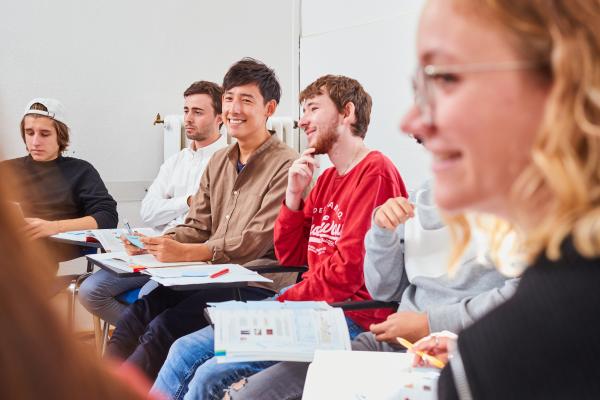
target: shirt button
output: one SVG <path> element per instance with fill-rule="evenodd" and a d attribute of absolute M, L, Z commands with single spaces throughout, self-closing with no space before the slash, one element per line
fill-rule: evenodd
<path fill-rule="evenodd" d="M 224 217 L 228 220 L 230 217 L 231 216 L 227 215 Z"/>
<path fill-rule="evenodd" d="M 236 196 L 238 195 L 238 191 L 236 190 L 237 191 L 233 191 L 233 195 Z"/>

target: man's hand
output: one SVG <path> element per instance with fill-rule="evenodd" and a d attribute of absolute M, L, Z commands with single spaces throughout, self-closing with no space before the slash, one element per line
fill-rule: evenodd
<path fill-rule="evenodd" d="M 394 231 L 400 224 L 404 224 L 410 218 L 414 217 L 414 205 L 407 199 L 403 197 L 389 198 L 384 204 L 377 209 L 374 216 L 374 221 L 379 227 Z"/>
<path fill-rule="evenodd" d="M 175 240 L 167 236 L 160 236 L 156 237 L 144 237 L 140 239 L 148 253 L 152 254 L 159 262 L 177 262 L 186 261 L 186 253 L 185 255 L 186 245 Z"/>
<path fill-rule="evenodd" d="M 138 255 L 147 253 L 147 251 L 138 247 L 133 245 L 127 238 L 125 235 L 120 235 L 120 239 L 124 245 L 126 251 L 128 255 Z M 139 238 L 146 237 L 146 236 L 140 233 L 136 232 L 135 231 L 135 235 L 141 237 Z"/>
<path fill-rule="evenodd" d="M 427 314 L 407 311 L 402 311 L 389 315 L 384 322 L 377 324 L 371 324 L 370 330 L 375 336 L 376 340 L 386 342 L 394 345 L 398 344 L 396 337 L 402 337 L 412 342 L 421 338 L 429 334 L 429 327 Z"/>
<path fill-rule="evenodd" d="M 313 148 L 307 148 L 302 154 L 300 158 L 294 161 L 288 171 L 288 184 L 286 192 L 286 206 L 295 211 L 299 209 L 303 191 L 310 185 L 315 169 L 319 167 L 319 165 L 313 154 L 316 150 Z"/>
<path fill-rule="evenodd" d="M 60 233 L 59 221 L 48 221 L 43 219 L 37 218 L 25 218 L 26 225 L 23 229 L 23 233 L 27 238 L 32 240 L 45 237 L 48 237 L 55 234 Z"/>

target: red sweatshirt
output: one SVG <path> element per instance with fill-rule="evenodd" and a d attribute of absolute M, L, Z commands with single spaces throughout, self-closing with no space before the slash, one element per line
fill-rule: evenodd
<path fill-rule="evenodd" d="M 292 211 L 284 204 L 281 209 L 274 228 L 274 241 L 277 258 L 282 265 L 308 265 L 309 269 L 303 276 L 303 280 L 290 288 L 277 299 L 281 301 L 287 300 L 304 301 L 311 300 L 331 302 L 371 300 L 364 283 L 363 264 L 365 252 L 364 237 L 370 227 L 373 209 L 392 197 L 407 196 L 404 184 L 397 170 L 391 161 L 378 151 L 372 151 L 346 175 L 340 176 L 334 167 L 324 170 L 299 211 Z M 346 312 L 352 320 L 365 329 L 372 323 L 382 322 L 392 311 L 387 308 Z"/>

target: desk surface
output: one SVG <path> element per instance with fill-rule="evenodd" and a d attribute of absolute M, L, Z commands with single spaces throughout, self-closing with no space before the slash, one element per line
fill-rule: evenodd
<path fill-rule="evenodd" d="M 206 289 L 229 288 L 240 288 L 248 286 L 248 282 L 234 282 L 232 283 L 214 283 L 204 284 L 182 285 L 176 285 L 168 286 L 168 288 L 179 291 Z M 150 279 L 150 276 L 139 272 L 131 272 L 120 270 L 95 259 L 86 256 L 88 262 L 110 273 L 122 278 L 146 276 Z"/>
<path fill-rule="evenodd" d="M 102 245 L 98 242 L 90 242 L 74 240 L 63 238 L 59 238 L 50 236 L 48 239 L 53 242 L 60 243 L 77 246 L 82 247 L 100 249 L 102 249 Z"/>

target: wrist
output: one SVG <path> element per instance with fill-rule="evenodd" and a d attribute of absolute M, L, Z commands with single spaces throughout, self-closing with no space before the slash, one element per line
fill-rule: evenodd
<path fill-rule="evenodd" d="M 186 262 L 201 262 L 210 261 L 212 257 L 212 254 L 210 254 L 210 249 L 206 245 L 202 244 L 182 244 L 183 248 L 184 257 Z"/>
<path fill-rule="evenodd" d="M 286 191 L 285 201 L 285 205 L 291 210 L 296 211 L 300 208 L 301 199 L 301 194 L 302 192 L 297 193 L 288 191 Z"/>
<path fill-rule="evenodd" d="M 62 225 L 60 220 L 56 220 L 55 223 L 55 234 L 63 232 L 62 231 Z"/>

